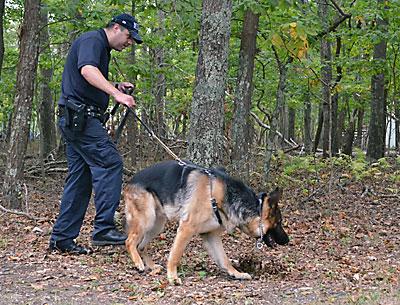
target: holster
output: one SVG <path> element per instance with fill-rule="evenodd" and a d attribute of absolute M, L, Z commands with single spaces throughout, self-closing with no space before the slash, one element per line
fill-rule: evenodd
<path fill-rule="evenodd" d="M 86 125 L 86 105 L 83 103 L 79 101 L 69 98 L 68 98 L 65 103 L 65 112 L 66 126 L 70 129 L 75 132 L 79 132 L 83 131 Z"/>

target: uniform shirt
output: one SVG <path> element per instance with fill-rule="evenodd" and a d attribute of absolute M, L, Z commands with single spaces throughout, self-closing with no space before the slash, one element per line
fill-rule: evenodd
<path fill-rule="evenodd" d="M 104 111 L 107 109 L 109 101 L 109 95 L 93 86 L 81 75 L 81 68 L 86 65 L 96 66 L 107 80 L 108 78 L 108 69 L 110 58 L 110 53 L 111 49 L 105 32 L 102 28 L 98 30 L 84 33 L 74 41 L 67 57 L 62 76 L 62 81 L 61 96 L 59 102 L 60 105 L 65 105 L 65 100 L 69 97 L 82 102 L 88 105 L 96 106 L 100 108 Z"/>

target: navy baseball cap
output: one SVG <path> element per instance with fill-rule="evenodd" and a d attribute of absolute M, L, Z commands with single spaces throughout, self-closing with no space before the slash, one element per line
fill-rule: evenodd
<path fill-rule="evenodd" d="M 139 34 L 139 25 L 136 21 L 134 17 L 128 14 L 124 13 L 114 17 L 111 21 L 119 24 L 124 27 L 129 31 L 132 38 L 136 43 L 141 44 L 143 41 Z"/>

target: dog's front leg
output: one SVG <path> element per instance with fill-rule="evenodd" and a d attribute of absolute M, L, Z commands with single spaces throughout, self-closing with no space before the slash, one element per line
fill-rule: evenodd
<path fill-rule="evenodd" d="M 167 265 L 167 273 L 168 281 L 172 284 L 180 285 L 182 283 L 181 279 L 177 276 L 177 267 L 179 263 L 185 249 L 191 238 L 193 237 L 194 233 L 192 225 L 186 222 L 181 222 L 176 235 L 169 257 Z"/>
<path fill-rule="evenodd" d="M 206 248 L 210 256 L 212 257 L 219 267 L 225 271 L 231 276 L 237 279 L 244 280 L 248 280 L 252 277 L 247 273 L 242 273 L 235 269 L 232 265 L 224 250 L 220 234 L 221 234 L 220 230 L 207 233 L 201 234 L 203 240 Z"/>

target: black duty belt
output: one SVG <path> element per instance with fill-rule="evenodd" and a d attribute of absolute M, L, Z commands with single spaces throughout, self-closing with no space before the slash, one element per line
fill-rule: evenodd
<path fill-rule="evenodd" d="M 103 124 L 106 121 L 107 115 L 97 107 L 95 106 L 86 106 L 85 113 L 86 116 L 96 118 L 100 120 Z M 57 115 L 60 117 L 65 116 L 65 114 L 66 110 L 64 105 L 58 105 L 58 110 Z"/>

